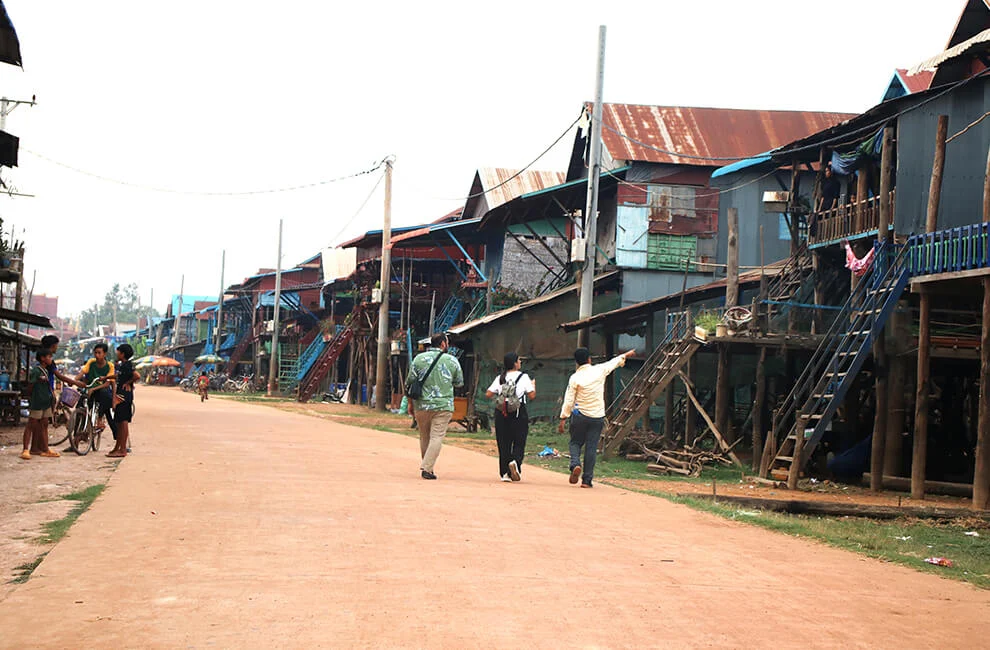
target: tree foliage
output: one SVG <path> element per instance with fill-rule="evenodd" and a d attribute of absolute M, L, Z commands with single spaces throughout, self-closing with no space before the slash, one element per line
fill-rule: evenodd
<path fill-rule="evenodd" d="M 137 284 L 133 283 L 123 286 L 119 283 L 114 283 L 112 287 L 105 295 L 102 303 L 84 311 L 81 315 L 80 322 L 83 329 L 91 331 L 98 325 L 112 325 L 114 321 L 114 310 L 116 306 L 116 323 L 137 323 L 140 317 L 146 317 L 149 313 L 153 316 L 160 315 L 157 311 L 141 304 Z"/>

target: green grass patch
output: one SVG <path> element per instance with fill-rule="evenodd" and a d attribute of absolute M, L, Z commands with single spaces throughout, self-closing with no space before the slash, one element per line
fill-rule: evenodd
<path fill-rule="evenodd" d="M 47 554 L 47 553 L 41 555 L 31 562 L 23 564 L 14 568 L 14 577 L 10 582 L 14 584 L 23 584 L 28 580 L 33 572 L 40 564 Z"/>
<path fill-rule="evenodd" d="M 877 559 L 902 565 L 924 572 L 966 582 L 983 589 L 990 589 L 990 525 L 976 520 L 967 521 L 964 525 L 952 521 L 940 522 L 909 519 L 879 521 L 866 518 L 795 515 L 767 511 L 743 509 L 737 506 L 690 497 L 680 497 L 662 491 L 636 490 L 724 518 L 757 526 L 780 533 L 813 539 L 835 547 Z M 939 567 L 923 562 L 927 557 L 945 557 L 953 561 L 954 567 Z M 977 532 L 979 536 L 967 536 L 965 532 Z"/>
<path fill-rule="evenodd" d="M 37 541 L 43 544 L 54 544 L 61 540 L 67 533 L 72 524 L 78 519 L 80 515 L 88 509 L 93 502 L 102 492 L 105 488 L 105 484 L 97 484 L 78 492 L 67 495 L 63 498 L 69 501 L 73 501 L 77 503 L 63 518 L 44 524 L 42 536 Z"/>

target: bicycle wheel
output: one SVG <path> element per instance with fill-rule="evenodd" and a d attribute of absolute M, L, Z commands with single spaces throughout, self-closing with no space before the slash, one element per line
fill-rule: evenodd
<path fill-rule="evenodd" d="M 70 422 L 69 411 L 64 405 L 59 404 L 54 411 L 48 429 L 48 442 L 50 448 L 61 444 L 69 437 L 69 430 Z"/>
<path fill-rule="evenodd" d="M 97 411 L 94 410 L 89 419 L 89 427 L 91 432 L 90 439 L 92 443 L 92 448 L 95 452 L 99 450 L 102 434 L 102 430 L 97 428 L 98 415 Z M 108 414 L 105 418 L 107 421 L 107 426 L 109 426 L 109 420 L 112 416 L 112 414 Z"/>
<path fill-rule="evenodd" d="M 78 409 L 70 421 L 70 434 L 68 438 L 71 448 L 80 456 L 86 455 L 90 450 L 92 443 L 92 439 L 90 423 L 90 413 L 88 409 Z"/>

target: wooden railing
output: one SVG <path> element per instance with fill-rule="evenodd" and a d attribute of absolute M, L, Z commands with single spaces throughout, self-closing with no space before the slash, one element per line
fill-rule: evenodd
<path fill-rule="evenodd" d="M 874 233 L 879 228 L 880 204 L 879 197 L 875 196 L 858 202 L 841 205 L 831 209 L 814 213 L 810 217 L 809 245 L 813 246 L 819 244 L 838 241 L 842 239 L 854 239 Z M 890 199 L 893 206 L 895 197 L 892 190 Z"/>
<path fill-rule="evenodd" d="M 979 223 L 971 225 L 912 236 L 909 240 L 909 269 L 912 276 L 918 276 L 990 268 L 990 223 Z"/>

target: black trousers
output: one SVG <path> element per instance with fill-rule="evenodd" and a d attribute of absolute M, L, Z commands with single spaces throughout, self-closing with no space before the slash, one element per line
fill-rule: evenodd
<path fill-rule="evenodd" d="M 117 425 L 111 412 L 113 395 L 111 389 L 104 389 L 95 393 L 94 400 L 97 405 L 99 414 L 106 419 L 107 424 L 111 430 L 114 440 L 117 440 Z"/>
<path fill-rule="evenodd" d="M 525 405 L 522 405 L 518 414 L 503 415 L 500 411 L 496 411 L 495 418 L 495 426 L 496 438 L 499 455 L 499 476 L 509 475 L 509 463 L 514 460 L 517 464 L 517 468 L 521 469 L 528 435 L 529 423 L 528 415 Z"/>

